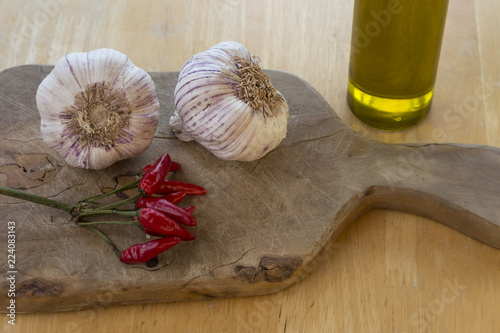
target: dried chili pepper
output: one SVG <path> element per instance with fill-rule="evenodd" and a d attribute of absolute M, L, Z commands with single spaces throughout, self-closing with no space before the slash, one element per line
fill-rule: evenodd
<path fill-rule="evenodd" d="M 182 240 L 187 241 L 193 240 L 197 237 L 192 233 L 180 225 L 174 220 L 166 215 L 152 208 L 142 208 L 140 211 L 139 220 L 140 224 L 146 229 L 163 236 L 173 236 L 178 237 Z"/>
<path fill-rule="evenodd" d="M 179 170 L 181 168 L 181 164 L 180 163 L 175 161 L 171 161 L 170 168 L 169 167 L 169 172 L 171 172 Z M 145 173 L 153 166 L 150 164 L 149 164 L 144 167 L 142 172 Z"/>
<path fill-rule="evenodd" d="M 175 161 L 171 161 L 171 163 L 169 171 L 170 172 L 176 171 L 180 169 L 181 168 L 181 164 L 180 163 Z"/>
<path fill-rule="evenodd" d="M 165 237 L 165 236 L 157 232 L 155 232 L 149 229 L 145 228 L 143 228 L 143 231 L 147 234 L 152 236 L 161 237 Z"/>
<path fill-rule="evenodd" d="M 204 195 L 208 192 L 206 189 L 200 186 L 188 183 L 167 179 L 165 179 L 159 183 L 155 190 L 155 194 L 165 194 L 180 191 L 184 191 L 188 195 Z"/>
<path fill-rule="evenodd" d="M 176 204 L 182 201 L 186 196 L 187 195 L 186 192 L 182 191 L 178 191 L 178 192 L 169 193 L 161 197 L 163 198 L 175 204 Z"/>
<path fill-rule="evenodd" d="M 150 195 L 154 194 L 156 190 L 165 178 L 170 168 L 171 162 L 170 156 L 168 154 L 164 154 L 149 168 L 147 170 L 142 177 L 139 184 L 139 188 L 143 189 L 146 194 Z"/>
<path fill-rule="evenodd" d="M 185 207 L 184 210 L 190 214 L 193 214 L 194 210 L 195 212 L 195 207 L 193 206 L 187 206 L 189 207 Z"/>
<path fill-rule="evenodd" d="M 136 202 L 137 208 L 152 208 L 163 213 L 168 216 L 172 218 L 179 223 L 183 224 L 187 226 L 196 226 L 197 222 L 195 218 L 190 214 L 183 209 L 165 199 L 161 197 L 139 197 Z"/>
<path fill-rule="evenodd" d="M 146 262 L 154 258 L 163 252 L 171 248 L 181 242 L 181 239 L 177 237 L 165 237 L 161 238 L 155 239 L 146 243 L 140 244 L 135 244 L 121 252 L 120 261 L 127 264 L 141 263 Z"/>

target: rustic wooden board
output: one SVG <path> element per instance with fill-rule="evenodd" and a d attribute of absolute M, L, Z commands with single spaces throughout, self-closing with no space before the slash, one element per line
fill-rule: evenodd
<path fill-rule="evenodd" d="M 378 207 L 415 213 L 434 219 L 491 246 L 500 248 L 500 149 L 486 146 L 447 144 L 391 145 L 368 140 L 348 128 L 314 89 L 300 78 L 285 72 L 267 71 L 276 87 L 287 99 L 291 111 L 287 137 L 278 148 L 257 162 L 223 162 L 194 142 L 180 142 L 169 132 L 168 121 L 173 111 L 173 94 L 178 72 L 151 73 L 156 84 L 161 105 L 161 122 L 152 146 L 140 157 L 120 162 L 105 170 L 96 171 L 71 168 L 45 145 L 39 134 L 39 116 L 35 104 L 35 93 L 39 83 L 52 70 L 51 66 L 28 65 L 9 69 L 0 74 L 0 185 L 21 189 L 58 200 L 73 203 L 84 197 L 109 190 L 137 175 L 143 167 L 165 152 L 183 164 L 182 171 L 176 172 L 175 178 L 199 184 L 208 189 L 206 197 L 190 197 L 183 205 L 195 205 L 198 226 L 190 229 L 198 235 L 196 241 L 182 243 L 160 256 L 158 267 L 130 266 L 119 263 L 110 248 L 91 232 L 66 221 L 67 215 L 49 208 L 5 197 L 0 197 L 1 247 L 6 248 L 7 221 L 16 221 L 16 312 L 64 311 L 119 304 L 185 300 L 265 294 L 290 286 L 308 273 L 330 253 L 330 245 L 348 223 L 368 209 Z M 123 248 L 147 239 L 136 228 L 111 226 L 102 229 Z M 2 260 L 0 270 L 8 271 L 6 260 Z M 8 300 L 6 291 L 0 297 L 4 305 Z M 8 281 L 3 280 L 1 290 L 8 290 Z"/>

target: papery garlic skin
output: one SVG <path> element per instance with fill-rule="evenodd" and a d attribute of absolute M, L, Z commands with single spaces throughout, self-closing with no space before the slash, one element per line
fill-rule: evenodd
<path fill-rule="evenodd" d="M 204 52 L 196 54 L 187 61 L 180 72 L 174 95 L 176 111 L 170 120 L 171 127 L 179 140 L 186 141 L 194 140 L 208 149 L 219 158 L 225 160 L 252 161 L 262 157 L 275 148 L 286 136 L 289 111 L 285 98 L 271 84 L 268 76 L 263 73 L 258 64 L 260 60 L 248 52 L 243 45 L 235 42 L 222 42 Z"/>
<path fill-rule="evenodd" d="M 100 169 L 105 168 L 120 160 L 137 156 L 143 152 L 150 146 L 159 121 L 159 104 L 154 83 L 149 74 L 132 63 L 125 54 L 111 49 L 99 49 L 89 52 L 77 52 L 68 54 L 59 60 L 52 71 L 39 85 L 36 96 L 36 102 L 41 118 L 41 132 L 43 140 L 63 157 L 70 166 L 91 169 Z"/>

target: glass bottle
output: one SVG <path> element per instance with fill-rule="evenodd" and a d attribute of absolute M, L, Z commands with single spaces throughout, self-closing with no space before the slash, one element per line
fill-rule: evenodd
<path fill-rule="evenodd" d="M 415 125 L 425 117 L 430 109 L 432 100 L 449 0 L 355 0 L 352 31 L 347 102 L 352 112 L 361 120 L 371 126 L 386 130 L 400 130 Z"/>

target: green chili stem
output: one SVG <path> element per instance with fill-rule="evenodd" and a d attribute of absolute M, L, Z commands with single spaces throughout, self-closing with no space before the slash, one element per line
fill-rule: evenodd
<path fill-rule="evenodd" d="M 139 211 L 135 210 L 131 211 L 111 210 L 105 210 L 87 209 L 83 209 L 79 212 L 78 216 L 79 218 L 84 217 L 92 216 L 109 215 L 118 215 L 133 216 L 137 216 Z"/>
<path fill-rule="evenodd" d="M 110 204 L 98 207 L 96 210 L 107 210 L 115 208 L 135 201 L 140 197 L 144 195 L 140 193 L 135 196 Z"/>
<path fill-rule="evenodd" d="M 77 224 L 81 226 L 85 226 L 101 224 L 114 224 L 129 225 L 140 226 L 140 223 L 135 221 L 94 221 L 92 222 L 77 222 Z"/>
<path fill-rule="evenodd" d="M 47 206 L 61 210 L 69 212 L 74 209 L 73 205 L 68 204 L 39 196 L 25 192 L 13 189 L 4 187 L 0 187 L 0 194 L 20 199 L 32 202 L 38 204 Z"/>
<path fill-rule="evenodd" d="M 120 187 L 112 191 L 102 194 L 86 198 L 81 201 L 86 202 L 87 202 L 100 199 L 110 195 L 129 190 L 133 189 L 139 185 L 140 179 L 134 181 Z"/>
<path fill-rule="evenodd" d="M 99 207 L 103 206 L 103 204 L 95 201 L 81 201 L 82 203 L 95 205 Z"/>
<path fill-rule="evenodd" d="M 116 256 L 117 256 L 119 260 L 121 256 L 121 252 L 115 244 L 103 233 L 97 229 L 89 225 L 87 227 L 91 230 L 93 231 L 100 237 L 113 247 L 113 250 Z"/>

